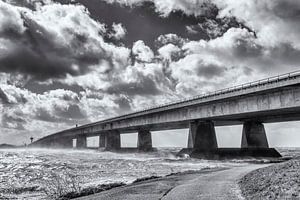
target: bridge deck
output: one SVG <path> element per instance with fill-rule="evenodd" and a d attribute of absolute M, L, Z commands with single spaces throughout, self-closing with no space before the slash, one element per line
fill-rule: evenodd
<path fill-rule="evenodd" d="M 111 121 L 121 120 L 125 118 L 131 117 L 135 117 L 147 114 L 173 109 L 180 107 L 188 106 L 193 104 L 197 104 L 212 101 L 218 99 L 227 98 L 232 96 L 241 95 L 246 93 L 250 93 L 250 89 L 255 89 L 254 91 L 252 90 L 251 92 L 256 92 L 261 90 L 272 89 L 285 86 L 291 84 L 286 82 L 292 79 L 294 83 L 296 79 L 300 84 L 300 70 L 295 72 L 287 73 L 251 82 L 219 90 L 201 95 L 194 96 L 186 99 L 181 99 L 177 101 L 163 104 L 156 106 L 151 107 L 136 111 L 123 115 L 115 117 L 110 118 L 81 126 L 79 127 L 87 127 L 99 124 L 113 122 Z"/>
<path fill-rule="evenodd" d="M 138 118 L 138 117 L 142 118 L 145 116 L 156 115 L 156 117 L 161 113 L 170 112 L 172 115 L 172 111 L 196 105 L 206 105 L 212 102 L 220 101 L 232 98 L 238 98 L 242 96 L 254 94 L 255 95 L 268 91 L 270 93 L 279 89 L 280 88 L 287 87 L 300 84 L 300 71 L 297 71 L 267 78 L 252 82 L 228 88 L 223 89 L 213 92 L 206 94 L 193 97 L 188 99 L 184 99 L 179 101 L 161 105 L 115 117 L 73 128 L 65 130 L 49 136 L 48 137 L 65 133 L 69 133 L 74 132 L 74 134 L 82 133 L 86 133 L 90 128 L 103 126 L 109 124 L 127 121 L 131 123 L 129 119 Z M 182 121 L 175 121 L 180 125 L 177 127 L 181 126 L 180 123 L 185 124 L 184 118 Z M 129 130 L 131 125 L 129 125 L 127 130 Z M 175 124 L 173 119 L 171 123 Z M 100 130 L 109 130 L 103 128 Z M 142 119 L 143 122 L 148 120 Z M 141 120 L 138 120 L 140 124 Z M 166 124 L 166 122 L 162 122 Z"/>

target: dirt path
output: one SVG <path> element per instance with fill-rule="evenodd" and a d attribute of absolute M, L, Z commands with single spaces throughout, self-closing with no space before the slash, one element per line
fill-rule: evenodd
<path fill-rule="evenodd" d="M 150 180 L 134 184 L 113 189 L 89 196 L 77 198 L 83 200 L 100 200 L 104 199 L 117 200 L 140 200 L 144 199 L 149 200 L 181 200 L 186 199 L 193 200 L 198 199 L 226 200 L 230 199 L 232 200 L 243 199 L 236 181 L 249 172 L 256 169 L 267 166 L 265 165 L 246 164 L 248 165 L 239 166 L 223 170 L 212 170 L 174 175 L 153 180 Z"/>

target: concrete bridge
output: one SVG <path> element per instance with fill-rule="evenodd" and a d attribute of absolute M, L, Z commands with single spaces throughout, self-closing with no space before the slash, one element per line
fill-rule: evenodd
<path fill-rule="evenodd" d="M 241 149 L 247 149 L 251 151 L 257 151 L 269 149 L 268 143 L 264 127 L 264 123 L 300 120 L 300 71 L 290 73 L 281 75 L 216 91 L 205 95 L 198 96 L 180 101 L 154 107 L 124 115 L 66 130 L 44 137 L 34 143 L 33 146 L 50 147 L 72 147 L 73 138 L 77 140 L 76 147 L 81 148 L 86 148 L 87 144 L 86 139 L 92 136 L 99 136 L 99 147 L 108 150 L 117 150 L 121 148 L 121 139 L 120 134 L 138 132 L 137 148 L 141 150 L 148 150 L 152 148 L 151 130 L 152 131 L 189 128 L 188 147 L 187 151 L 189 152 L 197 150 L 203 152 L 217 151 L 218 148 L 215 131 L 215 126 L 222 126 L 243 124 L 243 128 L 241 145 Z"/>

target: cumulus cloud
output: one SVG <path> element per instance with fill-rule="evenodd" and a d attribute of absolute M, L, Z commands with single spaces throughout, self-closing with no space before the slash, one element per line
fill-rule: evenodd
<path fill-rule="evenodd" d="M 181 52 L 182 52 L 180 48 L 179 47 L 174 45 L 170 43 L 168 44 L 163 46 L 157 50 L 159 54 L 163 59 L 170 60 L 174 60 L 179 57 Z"/>
<path fill-rule="evenodd" d="M 215 38 L 223 35 L 229 28 L 241 26 L 241 24 L 239 24 L 232 18 L 224 18 L 218 19 L 206 19 L 204 22 L 196 24 L 197 25 L 187 25 L 186 27 L 187 31 L 191 34 L 199 34 L 199 32 L 203 32 L 207 34 L 210 39 L 214 39 Z"/>
<path fill-rule="evenodd" d="M 258 39 L 265 46 L 275 46 L 281 43 L 288 43 L 295 47 L 295 48 L 299 48 L 299 44 L 300 40 L 299 38 L 300 30 L 299 26 L 300 20 L 300 13 L 299 15 L 300 7 L 300 2 L 291 0 L 283 1 L 278 0 L 270 1 L 266 0 L 258 1 L 238 1 L 228 0 L 224 1 L 214 0 L 213 2 L 221 9 L 219 15 L 220 17 L 229 16 L 233 16 L 247 25 L 256 32 Z"/>
<path fill-rule="evenodd" d="M 171 13 L 177 10 L 181 10 L 182 11 L 188 15 L 193 15 L 197 16 L 202 15 L 210 15 L 215 6 L 212 4 L 207 0 L 105 0 L 106 2 L 113 3 L 117 3 L 128 6 L 135 6 L 140 5 L 145 2 L 151 2 L 154 4 L 157 11 L 161 16 L 165 17 L 169 15 Z"/>
<path fill-rule="evenodd" d="M 0 99 L 2 104 L 8 104 L 9 102 L 7 95 L 5 94 L 1 88 L 0 89 Z"/>
<path fill-rule="evenodd" d="M 133 44 L 132 51 L 133 57 L 134 55 L 135 60 L 143 62 L 150 62 L 152 61 L 154 57 L 154 53 L 153 52 L 143 41 L 139 40 Z"/>
<path fill-rule="evenodd" d="M 123 47 L 118 47 L 105 43 L 102 36 L 106 30 L 104 25 L 92 19 L 85 7 L 78 5 L 69 5 L 53 4 L 42 6 L 35 11 L 25 8 L 15 7 L 0 1 L 0 6 L 1 14 L 10 17 L 1 18 L 0 25 L 0 36 L 2 47 L 0 50 L 0 70 L 4 72 L 13 73 L 20 72 L 30 76 L 35 79 L 43 80 L 55 77 L 62 78 L 69 74 L 74 76 L 84 74 L 90 71 L 90 66 L 99 64 L 102 59 L 110 61 L 112 65 L 116 65 L 120 62 L 125 62 L 119 54 L 126 54 L 127 49 Z"/>
<path fill-rule="evenodd" d="M 115 38 L 115 39 L 119 40 L 125 37 L 126 33 L 126 30 L 124 26 L 120 23 L 116 24 L 117 23 L 113 23 L 112 26 L 113 34 L 112 32 L 111 37 Z"/>

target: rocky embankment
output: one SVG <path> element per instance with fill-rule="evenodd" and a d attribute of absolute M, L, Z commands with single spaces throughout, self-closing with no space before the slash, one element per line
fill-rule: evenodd
<path fill-rule="evenodd" d="M 251 172 L 242 178 L 239 183 L 242 191 L 243 196 L 247 199 L 300 199 L 300 157 L 299 157 L 283 163 L 279 163 L 268 167 L 255 170 Z"/>

